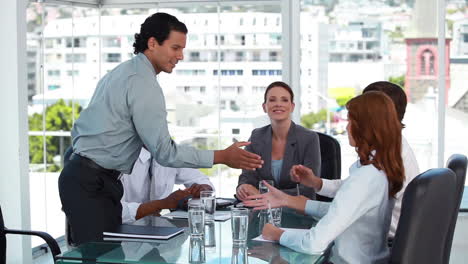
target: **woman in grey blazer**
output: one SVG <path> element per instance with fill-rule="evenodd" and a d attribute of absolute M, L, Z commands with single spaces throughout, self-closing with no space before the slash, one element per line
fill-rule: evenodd
<path fill-rule="evenodd" d="M 271 124 L 264 127 L 253 130 L 249 140 L 251 144 L 246 146 L 246 150 L 261 156 L 264 161 L 263 167 L 254 171 L 243 170 L 239 178 L 237 190 L 237 199 L 244 200 L 248 195 L 258 194 L 258 183 L 262 180 L 273 180 L 276 187 L 290 194 L 297 194 L 296 183 L 291 180 L 290 175 L 290 170 L 293 165 L 301 164 L 313 170 L 316 175 L 320 175 L 320 169 L 321 163 L 319 139 L 316 133 L 292 122 L 291 115 L 295 107 L 294 100 L 294 95 L 292 89 L 285 82 L 273 82 L 266 89 L 262 106 L 265 112 L 269 116 Z M 315 199 L 315 191 L 311 188 L 301 185 L 299 186 L 300 194 Z"/>

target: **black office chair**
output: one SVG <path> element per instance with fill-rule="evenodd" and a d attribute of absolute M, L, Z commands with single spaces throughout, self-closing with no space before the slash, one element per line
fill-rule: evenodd
<path fill-rule="evenodd" d="M 55 239 L 48 234 L 44 232 L 9 229 L 4 226 L 4 222 L 1 207 L 0 205 L 0 263 L 6 263 L 6 251 L 7 247 L 6 240 L 6 235 L 8 234 L 31 235 L 38 236 L 45 240 L 50 249 L 55 263 L 57 254 L 58 256 L 61 252 L 61 251 Z"/>
<path fill-rule="evenodd" d="M 321 170 L 320 177 L 326 179 L 341 179 L 341 151 L 339 142 L 336 139 L 329 135 L 318 132 L 316 132 L 319 137 L 320 146 L 321 162 Z M 329 202 L 333 200 L 332 198 L 317 195 L 317 200 L 321 201 L 325 201 Z"/>
<path fill-rule="evenodd" d="M 417 176 L 407 187 L 403 197 L 401 215 L 393 243 L 390 259 L 390 263 L 407 264 L 421 263 L 442 264 L 448 264 L 445 259 L 446 251 L 445 241 L 452 235 L 449 233 L 454 231 L 450 229 L 452 219 L 455 212 L 456 202 L 455 188 L 456 190 L 456 177 L 454 172 L 446 168 L 438 168 L 429 170 Z"/>
<path fill-rule="evenodd" d="M 454 172 L 456 176 L 456 187 L 455 212 L 452 218 L 451 222 L 449 236 L 447 237 L 445 253 L 446 252 L 445 260 L 447 264 L 449 262 L 454 232 L 456 225 L 458 213 L 463 195 L 464 188 L 468 161 L 466 155 L 457 154 L 453 154 L 448 160 L 446 166 Z"/>

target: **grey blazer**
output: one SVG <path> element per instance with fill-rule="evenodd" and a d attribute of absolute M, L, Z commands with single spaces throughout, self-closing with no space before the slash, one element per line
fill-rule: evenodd
<path fill-rule="evenodd" d="M 258 184 L 260 180 L 273 180 L 275 183 L 275 187 L 280 189 L 292 195 L 296 195 L 296 183 L 290 180 L 290 170 L 293 165 L 301 164 L 313 170 L 316 175 L 320 176 L 321 161 L 319 139 L 316 133 L 292 122 L 288 134 L 280 177 L 280 181 L 276 182 L 271 174 L 272 132 L 271 125 L 264 126 L 253 130 L 249 140 L 251 144 L 245 147 L 246 150 L 261 156 L 264 161 L 262 168 L 254 171 L 243 170 L 239 178 L 238 185 L 245 184 L 250 184 L 258 189 Z M 301 194 L 315 200 L 315 191 L 311 188 L 300 185 L 300 190 Z"/>

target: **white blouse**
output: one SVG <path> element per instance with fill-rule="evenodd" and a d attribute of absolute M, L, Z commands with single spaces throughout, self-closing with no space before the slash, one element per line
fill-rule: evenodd
<path fill-rule="evenodd" d="M 341 184 L 330 184 L 325 188 L 327 192 L 336 194 L 332 203 L 309 200 L 306 204 L 305 213 L 320 219 L 315 227 L 311 228 L 308 232 L 299 231 L 285 231 L 280 238 L 280 244 L 297 251 L 309 254 L 318 254 L 324 251 L 331 242 L 335 242 L 332 252 L 331 260 L 335 263 L 388 263 L 389 251 L 387 247 L 387 234 L 389 229 L 394 200 L 388 197 L 388 183 L 385 173 L 377 169 L 372 165 L 361 165 L 358 160 L 349 169 L 350 176 L 344 180 L 339 180 Z"/>

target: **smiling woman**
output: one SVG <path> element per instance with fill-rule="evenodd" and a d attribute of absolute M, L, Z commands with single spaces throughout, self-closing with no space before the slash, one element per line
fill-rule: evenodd
<path fill-rule="evenodd" d="M 265 113 L 267 113 L 271 124 L 253 131 L 249 140 L 253 143 L 245 149 L 261 156 L 265 163 L 263 167 L 254 171 L 243 170 L 239 178 L 239 184 L 237 188 L 237 197 L 243 201 L 247 196 L 259 193 L 257 186 L 261 180 L 272 180 L 275 186 L 284 191 L 291 194 L 302 194 L 312 199 L 316 197 L 313 189 L 305 186 L 300 186 L 298 193 L 297 184 L 290 179 L 289 172 L 292 166 L 297 164 L 301 164 L 311 169 L 319 175 L 321 162 L 319 141 L 316 133 L 292 122 L 291 115 L 295 108 L 293 91 L 290 86 L 283 82 L 273 82 L 266 89 L 262 106 Z"/>

